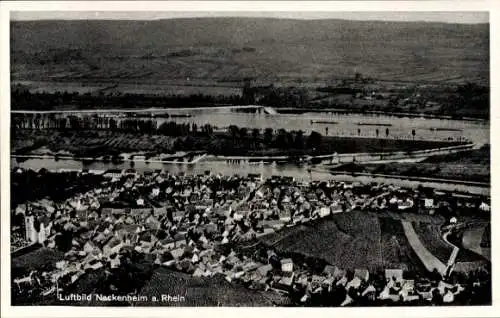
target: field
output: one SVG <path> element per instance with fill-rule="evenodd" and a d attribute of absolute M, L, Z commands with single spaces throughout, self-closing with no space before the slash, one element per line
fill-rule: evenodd
<path fill-rule="evenodd" d="M 491 232 L 487 229 L 492 227 L 489 223 L 488 225 L 482 224 L 478 224 L 470 227 L 465 230 L 462 235 L 462 246 L 469 251 L 474 254 L 478 254 L 489 260 L 491 259 Z"/>
<path fill-rule="evenodd" d="M 121 133 L 91 132 L 93 131 L 62 133 L 50 131 L 37 133 L 29 132 L 18 132 L 13 139 L 11 151 L 14 153 L 37 153 L 36 149 L 44 147 L 54 153 L 61 151 L 67 152 L 81 156 L 97 156 L 108 155 L 123 152 L 148 151 L 163 151 L 167 152 L 173 150 L 173 142 L 175 138 L 167 136 L 139 134 Z"/>
<path fill-rule="evenodd" d="M 390 217 L 380 217 L 379 220 L 381 231 L 381 237 L 380 244 L 383 248 L 382 250 L 384 263 L 382 264 L 386 268 L 397 268 L 421 270 L 423 267 L 420 260 L 411 247 L 408 242 L 401 224 L 400 220 L 396 220 Z"/>
<path fill-rule="evenodd" d="M 366 268 L 372 270 L 396 267 L 411 270 L 420 271 L 423 267 L 409 245 L 402 230 L 400 221 L 386 217 L 380 217 L 375 214 L 363 212 L 353 212 L 335 215 L 332 220 L 323 220 L 319 222 L 302 226 L 300 230 L 288 229 L 265 237 L 261 240 L 267 244 L 271 243 L 279 251 L 290 253 L 295 253 L 324 260 L 329 263 L 347 269 Z"/>
<path fill-rule="evenodd" d="M 204 18 L 200 19 L 178 19 L 151 21 L 36 21 L 11 23 L 12 74 L 14 80 L 50 80 L 120 82 L 150 82 L 168 80 L 234 83 L 250 77 L 261 83 L 278 82 L 291 84 L 301 82 L 327 82 L 337 78 L 353 77 L 360 69 L 365 76 L 387 81 L 450 82 L 478 81 L 487 83 L 489 75 L 489 40 L 488 25 L 456 25 L 452 24 L 325 20 L 260 19 L 252 18 Z M 417 40 L 408 41 L 408 36 Z"/>
<path fill-rule="evenodd" d="M 424 246 L 441 261 L 446 264 L 454 248 L 443 240 L 439 229 L 439 225 L 435 224 L 427 224 L 414 222 L 413 225 L 415 230 Z M 462 247 L 459 251 L 455 260 L 456 263 L 469 263 L 478 262 L 485 263 L 485 258 L 475 252 Z"/>
<path fill-rule="evenodd" d="M 217 276 L 210 278 L 196 278 L 189 275 L 162 268 L 155 271 L 150 279 L 141 290 L 139 294 L 144 295 L 149 297 L 154 296 L 160 297 L 160 295 L 181 296 L 185 297 L 185 301 L 181 302 L 152 302 L 152 301 L 137 303 L 137 306 L 241 306 L 273 306 L 272 296 L 267 293 L 249 290 L 242 286 L 231 284 L 222 277 Z"/>
<path fill-rule="evenodd" d="M 381 143 L 380 139 L 370 138 L 336 137 L 322 137 L 319 147 L 314 152 L 309 149 L 276 148 L 277 145 L 265 145 L 262 136 L 260 138 L 262 145 L 261 149 L 255 149 L 253 137 L 248 134 L 244 141 L 238 139 L 236 143 L 228 133 L 216 133 L 211 136 L 181 137 L 175 137 L 153 134 L 97 131 L 73 131 L 61 132 L 49 130 L 41 131 L 17 130 L 11 137 L 11 152 L 17 154 L 34 154 L 44 152 L 52 153 L 61 152 L 70 153 L 80 156 L 100 156 L 117 154 L 123 152 L 135 152 L 140 151 L 158 153 L 165 152 L 203 150 L 220 155 L 277 156 L 299 154 L 316 154 L 348 153 L 404 151 L 438 148 L 444 145 L 449 146 L 458 144 L 454 142 L 396 140 L 385 140 Z"/>
<path fill-rule="evenodd" d="M 422 223 L 417 222 L 413 222 L 413 227 L 423 245 L 436 257 L 443 263 L 446 264 L 448 261 L 453 250 L 453 247 L 444 241 L 441 235 L 439 225 Z"/>
<path fill-rule="evenodd" d="M 491 154 L 490 145 L 486 145 L 478 149 L 451 154 L 445 155 L 438 155 L 430 157 L 423 161 L 425 163 L 440 163 L 457 164 L 468 165 L 480 164 L 489 166 Z"/>
<path fill-rule="evenodd" d="M 202 18 L 197 19 L 173 19 L 149 21 L 15 21 L 11 23 L 11 80 L 32 92 L 77 92 L 81 94 L 108 96 L 113 95 L 140 94 L 141 105 L 154 105 L 160 102 L 145 98 L 152 95 L 165 97 L 173 94 L 185 96 L 217 96 L 217 103 L 228 104 L 255 103 L 245 98 L 228 102 L 224 97 L 243 95 L 243 87 L 249 83 L 257 98 L 257 102 L 265 104 L 280 94 L 271 104 L 276 107 L 325 107 L 341 108 L 360 112 L 373 111 L 402 112 L 489 118 L 489 24 L 472 25 L 412 22 L 394 22 L 236 18 Z M 380 93 L 377 98 L 359 97 L 350 94 L 318 93 L 323 87 L 348 87 Z M 39 104 L 24 103 L 15 98 L 12 108 L 23 109 L 75 108 L 71 102 L 67 105 L 51 102 Z M 131 106 L 126 101 L 110 103 L 118 108 Z M 83 105 L 88 108 L 101 107 L 98 102 Z M 417 91 L 421 99 L 412 99 Z M 186 106 L 184 101 L 173 107 Z M 176 103 L 164 100 L 163 104 Z"/>
<path fill-rule="evenodd" d="M 50 267 L 55 268 L 55 264 L 63 258 L 64 253 L 59 251 L 55 249 L 51 249 L 42 247 L 42 248 L 37 249 L 20 256 L 11 259 L 11 270 L 13 274 L 16 273 L 28 273 L 33 270 L 38 270 L 45 267 L 50 268 Z"/>
<path fill-rule="evenodd" d="M 219 86 L 215 85 L 204 85 L 200 83 L 196 84 L 184 83 L 164 84 L 150 83 L 146 84 L 142 83 L 122 83 L 118 84 L 102 83 L 98 81 L 96 83 L 57 81 L 52 82 L 46 81 L 16 81 L 12 84 L 17 88 L 28 89 L 32 93 L 52 93 L 63 92 L 84 94 L 88 93 L 95 94 L 137 94 L 149 96 L 160 95 L 192 95 L 201 94 L 217 96 L 220 95 L 228 96 L 235 95 L 241 95 L 242 91 L 241 87 L 227 86 L 223 85 Z"/>
<path fill-rule="evenodd" d="M 396 163 L 374 164 L 355 165 L 351 164 L 337 167 L 333 169 L 339 171 L 374 173 L 375 174 L 397 175 L 423 177 L 428 177 L 469 181 L 484 182 L 489 182 L 491 177 L 490 156 L 490 146 L 485 146 L 479 149 L 444 155 L 432 156 L 418 163 Z"/>

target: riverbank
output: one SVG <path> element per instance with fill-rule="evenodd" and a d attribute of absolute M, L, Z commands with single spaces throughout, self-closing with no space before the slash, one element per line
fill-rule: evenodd
<path fill-rule="evenodd" d="M 175 163 L 176 164 L 136 162 L 133 169 L 140 173 L 161 170 L 174 174 L 198 175 L 209 171 L 213 174 L 232 175 L 240 175 L 255 174 L 260 175 L 264 178 L 269 178 L 277 175 L 291 177 L 301 181 L 320 180 L 332 180 L 342 182 L 358 182 L 363 184 L 376 183 L 392 184 L 403 187 L 415 189 L 421 186 L 434 188 L 441 191 L 454 191 L 474 195 L 490 195 L 490 186 L 454 183 L 431 180 L 422 181 L 412 180 L 412 178 L 404 179 L 391 176 L 386 177 L 365 175 L 341 174 L 332 175 L 327 169 L 313 168 L 306 165 L 298 166 L 294 164 L 275 165 L 271 164 L 236 164 L 219 161 L 202 161 L 194 165 Z M 65 171 L 80 171 L 85 170 L 100 173 L 110 169 L 121 170 L 133 168 L 128 161 L 118 164 L 99 162 L 94 162 L 87 164 L 72 160 L 30 159 L 19 163 L 11 158 L 11 169 L 18 167 L 37 171 L 43 168 L 52 172 Z"/>
<path fill-rule="evenodd" d="M 400 176 L 406 176 L 414 178 L 451 179 L 465 183 L 473 183 L 489 184 L 491 177 L 490 154 L 490 148 L 488 144 L 478 149 L 464 149 L 458 152 L 451 151 L 446 154 L 433 153 L 423 159 L 419 162 L 400 162 L 396 163 L 392 162 L 370 162 L 365 164 L 359 163 L 350 163 L 336 166 L 331 168 L 332 173 L 351 173 L 375 175 L 389 175 L 397 178 Z"/>
<path fill-rule="evenodd" d="M 300 132 L 293 132 L 281 131 L 269 133 L 256 130 L 249 132 L 245 129 L 236 127 L 233 132 L 213 132 L 209 133 L 187 132 L 182 135 L 175 134 L 167 135 L 159 133 L 149 133 L 96 130 L 65 130 L 61 131 L 51 130 L 16 129 L 11 135 L 11 153 L 17 155 L 36 155 L 37 149 L 44 147 L 51 154 L 55 155 L 60 152 L 64 154 L 70 153 L 77 157 L 83 157 L 96 158 L 102 156 L 116 156 L 121 153 L 136 152 L 146 152 L 149 157 L 157 156 L 162 153 L 172 154 L 181 151 L 203 151 L 216 156 L 267 157 L 293 157 L 331 155 L 332 154 L 409 152 L 461 145 L 465 143 L 456 141 L 430 141 L 424 140 L 359 137 L 325 136 L 317 133 L 307 136 Z"/>
<path fill-rule="evenodd" d="M 474 122 L 488 123 L 490 119 L 479 117 L 471 117 L 455 115 L 455 116 L 431 114 L 429 113 L 416 113 L 404 112 L 382 111 L 374 111 L 355 109 L 331 108 L 277 108 L 278 113 L 283 114 L 294 114 L 317 113 L 347 114 L 357 114 L 366 115 L 383 116 L 399 118 L 419 118 L 430 119 L 453 120 L 458 120 Z"/>

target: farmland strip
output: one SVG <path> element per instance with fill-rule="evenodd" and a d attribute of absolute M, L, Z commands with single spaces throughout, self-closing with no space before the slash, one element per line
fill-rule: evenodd
<path fill-rule="evenodd" d="M 437 258 L 430 252 L 427 249 L 422 243 L 419 238 L 413 227 L 411 222 L 401 220 L 401 222 L 406 236 L 411 246 L 422 262 L 428 271 L 432 271 L 436 269 L 442 274 L 444 274 L 446 270 L 446 266 Z"/>

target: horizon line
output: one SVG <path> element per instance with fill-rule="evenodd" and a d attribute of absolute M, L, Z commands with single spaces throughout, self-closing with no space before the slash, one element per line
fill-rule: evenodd
<path fill-rule="evenodd" d="M 376 19 L 359 19 L 325 18 L 309 18 L 267 17 L 236 16 L 200 16 L 198 17 L 184 17 L 162 18 L 115 18 L 117 19 L 109 18 L 81 18 L 77 19 L 73 18 L 51 18 L 29 19 L 10 19 L 10 22 L 38 22 L 81 21 L 125 21 L 136 22 L 143 21 L 145 22 L 152 21 L 187 20 L 206 19 L 249 19 L 272 20 L 310 21 L 335 21 L 358 22 L 368 22 L 391 23 L 418 23 L 441 24 L 479 25 L 489 25 L 491 21 L 471 22 L 448 21 L 422 20 L 409 20 L 407 21 L 386 19 L 388 20 Z"/>
<path fill-rule="evenodd" d="M 230 18 L 243 19 L 267 19 L 309 21 L 331 20 L 350 21 L 383 22 L 402 22 L 460 24 L 490 24 L 490 16 L 488 11 L 469 11 L 459 12 L 437 11 L 432 12 L 420 11 L 339 11 L 306 11 L 300 12 L 292 11 L 171 11 L 11 11 L 10 21 L 151 21 L 193 19 L 226 19 Z"/>

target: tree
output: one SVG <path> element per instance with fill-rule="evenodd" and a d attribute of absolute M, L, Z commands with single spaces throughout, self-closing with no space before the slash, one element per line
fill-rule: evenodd
<path fill-rule="evenodd" d="M 274 131 L 272 128 L 266 128 L 264 131 L 264 142 L 268 145 L 272 142 Z"/>
<path fill-rule="evenodd" d="M 320 146 L 322 139 L 322 135 L 319 133 L 315 131 L 312 131 L 308 138 L 307 143 L 309 148 L 316 148 Z"/>
<path fill-rule="evenodd" d="M 294 143 L 294 147 L 298 149 L 303 149 L 304 145 L 304 132 L 301 130 L 300 130 L 296 132 Z"/>
<path fill-rule="evenodd" d="M 362 80 L 362 76 L 361 73 L 357 72 L 355 74 L 355 82 L 360 82 Z"/>
<path fill-rule="evenodd" d="M 233 139 L 233 142 L 237 141 L 236 140 L 236 138 L 239 132 L 239 130 L 238 126 L 234 125 L 230 125 L 228 128 L 228 130 L 231 135 Z"/>
<path fill-rule="evenodd" d="M 254 128 L 253 130 L 252 128 L 252 137 L 254 145 L 254 148 L 256 148 L 258 140 L 260 136 L 260 130 L 258 128 Z"/>
<path fill-rule="evenodd" d="M 278 132 L 276 139 L 276 143 L 277 147 L 284 149 L 285 149 L 289 148 L 287 136 L 287 131 L 284 129 L 279 129 Z"/>
<path fill-rule="evenodd" d="M 240 138 L 242 141 L 246 138 L 248 133 L 248 129 L 245 127 L 241 127 L 239 130 L 239 134 Z"/>

